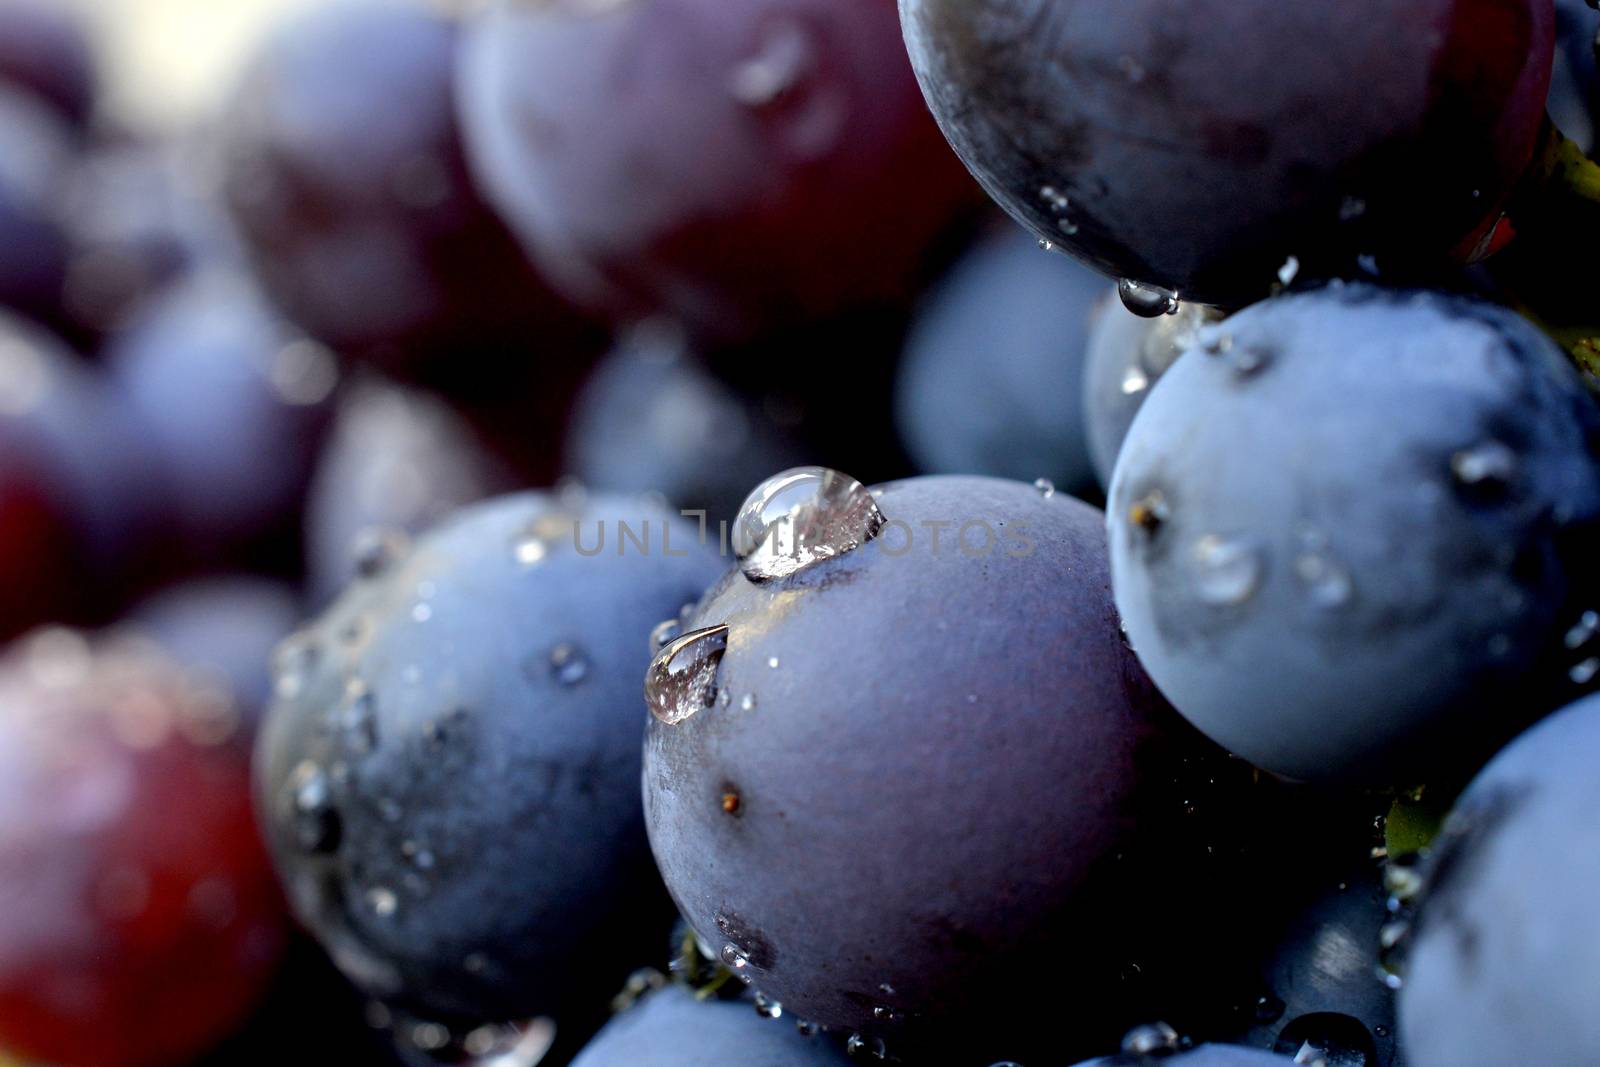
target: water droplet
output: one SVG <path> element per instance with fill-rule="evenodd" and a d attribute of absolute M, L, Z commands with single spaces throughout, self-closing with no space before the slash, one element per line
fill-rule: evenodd
<path fill-rule="evenodd" d="M 1039 478 L 1033 483 L 1033 487 L 1040 496 L 1047 499 L 1055 496 L 1056 488 L 1051 480 L 1044 478 Z"/>
<path fill-rule="evenodd" d="M 1349 574 L 1327 555 L 1320 552 L 1309 552 L 1299 556 L 1295 562 L 1295 574 L 1309 592 L 1312 603 L 1319 608 L 1330 609 L 1341 607 L 1349 602 L 1353 594 L 1354 584 Z"/>
<path fill-rule="evenodd" d="M 423 602 L 419 602 L 413 606 L 411 613 L 411 618 L 418 623 L 424 623 L 429 621 L 433 616 L 433 609 L 430 604 Z"/>
<path fill-rule="evenodd" d="M 883 1022 L 896 1023 L 903 1021 L 904 1015 L 889 1005 L 874 1005 L 873 1014 L 875 1020 Z"/>
<path fill-rule="evenodd" d="M 309 678 L 320 658 L 320 646 L 310 633 L 302 632 L 287 637 L 276 649 L 273 656 L 274 690 L 280 700 L 294 700 L 302 693 Z"/>
<path fill-rule="evenodd" d="M 678 619 L 669 619 L 658 624 L 651 632 L 649 640 L 652 655 L 658 652 L 669 643 L 678 637 L 682 630 L 682 625 Z"/>
<path fill-rule="evenodd" d="M 541 539 L 530 536 L 519 540 L 514 547 L 514 554 L 517 562 L 525 566 L 533 566 L 542 562 L 548 554 L 549 546 Z"/>
<path fill-rule="evenodd" d="M 756 1013 L 764 1018 L 773 1019 L 781 1018 L 783 1011 L 781 1003 L 757 991 L 754 997 L 754 1006 Z"/>
<path fill-rule="evenodd" d="M 1592 610 L 1587 610 L 1582 613 L 1579 620 L 1567 633 L 1564 640 L 1566 648 L 1574 651 L 1590 643 L 1600 632 L 1600 614 Z"/>
<path fill-rule="evenodd" d="M 796 1029 L 802 1036 L 809 1037 L 816 1035 L 820 1030 L 817 1024 L 808 1020 L 796 1018 L 795 1023 Z"/>
<path fill-rule="evenodd" d="M 1290 254 L 1277 273 L 1277 277 L 1282 286 L 1290 286 L 1299 273 L 1301 264 L 1296 256 Z"/>
<path fill-rule="evenodd" d="M 365 579 L 373 579 L 385 573 L 408 555 L 410 550 L 410 539 L 403 531 L 385 528 L 369 528 L 358 533 L 352 547 L 352 556 L 356 574 Z"/>
<path fill-rule="evenodd" d="M 770 656 L 767 663 L 770 669 L 777 670 L 780 666 L 780 659 L 776 656 Z"/>
<path fill-rule="evenodd" d="M 590 662 L 581 648 L 569 643 L 562 643 L 553 649 L 549 658 L 551 676 L 561 687 L 568 688 L 578 685 L 587 678 L 590 670 Z"/>
<path fill-rule="evenodd" d="M 1136 1027 L 1125 1035 L 1121 1044 L 1121 1052 L 1126 1055 L 1137 1056 L 1154 1056 L 1178 1051 L 1181 1047 L 1181 1040 L 1174 1028 L 1164 1022 L 1157 1022 Z"/>
<path fill-rule="evenodd" d="M 1054 251 L 1054 246 L 1053 242 L 1047 239 L 1040 239 L 1038 242 L 1038 246 L 1040 250 L 1048 253 Z"/>
<path fill-rule="evenodd" d="M 804 28 L 791 22 L 777 24 L 763 39 L 756 54 L 735 67 L 727 80 L 728 91 L 738 103 L 753 108 L 770 107 L 797 88 L 815 64 L 814 46 Z"/>
<path fill-rule="evenodd" d="M 360 757 L 371 754 L 376 748 L 379 741 L 375 699 L 371 693 L 358 683 L 354 683 L 347 689 L 346 700 L 338 713 L 337 723 L 340 735 L 347 750 L 353 755 Z"/>
<path fill-rule="evenodd" d="M 1378 1067 L 1376 1047 L 1371 1034 L 1362 1022 L 1350 1016 L 1332 1012 L 1317 1012 L 1295 1018 L 1280 1033 L 1272 1048 L 1274 1052 L 1293 1056 L 1292 1062 L 1307 1067 Z"/>
<path fill-rule="evenodd" d="M 1593 681 L 1597 675 L 1600 675 L 1600 658 L 1589 658 L 1577 664 L 1570 670 L 1569 675 L 1573 683 L 1579 685 L 1586 685 Z"/>
<path fill-rule="evenodd" d="M 1180 300 L 1177 294 L 1169 290 L 1128 279 L 1121 279 L 1118 283 L 1118 294 L 1125 308 L 1134 315 L 1145 318 L 1153 318 L 1178 312 Z"/>
<path fill-rule="evenodd" d="M 733 545 L 745 576 L 756 582 L 785 578 L 806 567 L 850 552 L 878 536 L 886 521 L 871 493 L 851 476 L 827 468 L 807 467 L 786 471 L 762 483 L 745 501 L 734 524 Z"/>
<path fill-rule="evenodd" d="M 1271 356 L 1267 351 L 1259 347 L 1230 345 L 1223 355 L 1230 370 L 1239 378 L 1244 379 L 1253 377 L 1269 366 L 1271 362 Z"/>
<path fill-rule="evenodd" d="M 846 1050 L 849 1056 L 883 1060 L 887 1059 L 887 1047 L 882 1038 L 870 1037 L 857 1033 L 850 1036 L 846 1045 Z"/>
<path fill-rule="evenodd" d="M 397 894 L 393 891 L 384 887 L 377 887 L 368 891 L 366 895 L 366 902 L 375 915 L 381 918 L 392 917 L 397 911 L 399 902 Z"/>
<path fill-rule="evenodd" d="M 1282 1016 L 1286 1008 L 1285 1002 L 1274 994 L 1270 992 L 1259 996 L 1254 1006 L 1254 1017 L 1258 1023 L 1267 1024 L 1275 1021 Z"/>
<path fill-rule="evenodd" d="M 1509 488 L 1517 473 L 1518 463 L 1516 455 L 1509 447 L 1498 441 L 1490 440 L 1453 454 L 1450 464 L 1452 475 L 1458 485 L 1484 495 L 1497 495 Z"/>
<path fill-rule="evenodd" d="M 1204 602 L 1219 607 L 1236 606 L 1249 600 L 1259 588 L 1263 567 L 1262 551 L 1246 540 L 1208 535 L 1196 542 L 1193 553 L 1193 563 L 1197 581 L 1197 593 Z"/>
<path fill-rule="evenodd" d="M 316 763 L 308 760 L 297 765 L 290 777 L 288 785 L 292 798 L 295 839 L 300 848 L 309 853 L 326 853 L 335 850 L 338 846 L 342 831 L 341 821 L 334 807 L 331 787 L 326 774 Z"/>
<path fill-rule="evenodd" d="M 1133 396 L 1143 393 L 1150 388 L 1151 382 L 1149 374 L 1140 366 L 1135 365 L 1127 368 L 1121 383 L 1121 391 L 1124 395 Z"/>
<path fill-rule="evenodd" d="M 755 710 L 757 703 L 757 699 L 753 693 L 747 693 L 741 698 L 740 705 L 741 710 L 748 712 Z"/>
<path fill-rule="evenodd" d="M 725 943 L 719 953 L 719 958 L 722 964 L 737 974 L 746 971 L 750 963 L 748 956 L 741 951 L 737 946 L 731 943 Z"/>
<path fill-rule="evenodd" d="M 675 725 L 711 705 L 718 697 L 716 681 L 718 668 L 727 647 L 729 628 L 724 624 L 694 630 L 674 639 L 661 648 L 648 669 L 644 689 L 646 701 L 653 715 L 666 725 Z"/>

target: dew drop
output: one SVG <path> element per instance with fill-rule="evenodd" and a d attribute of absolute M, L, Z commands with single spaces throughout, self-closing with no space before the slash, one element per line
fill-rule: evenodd
<path fill-rule="evenodd" d="M 1128 396 L 1135 396 L 1143 393 L 1151 387 L 1151 379 L 1148 373 L 1140 366 L 1135 365 L 1127 368 L 1120 385 L 1122 394 Z"/>
<path fill-rule="evenodd" d="M 1056 488 L 1054 484 L 1051 480 L 1044 478 L 1039 478 L 1033 483 L 1033 487 L 1040 496 L 1047 499 L 1052 498 L 1056 492 Z"/>
<path fill-rule="evenodd" d="M 678 637 L 682 630 L 682 623 L 676 619 L 668 619 L 658 624 L 652 630 L 649 638 L 650 650 L 653 655 L 657 653 L 669 643 Z"/>
<path fill-rule="evenodd" d="M 795 1023 L 796 1029 L 803 1037 L 810 1037 L 818 1034 L 819 1028 L 817 1024 L 808 1020 L 796 1018 Z"/>
<path fill-rule="evenodd" d="M 782 1018 L 783 1010 L 781 1003 L 757 991 L 754 997 L 754 1008 L 758 1015 L 770 1019 Z"/>
<path fill-rule="evenodd" d="M 291 793 L 295 839 L 299 847 L 308 854 L 333 852 L 338 846 L 342 830 L 341 821 L 334 807 L 331 787 L 326 774 L 316 763 L 307 760 L 296 766 L 289 779 L 289 789 Z"/>
<path fill-rule="evenodd" d="M 690 631 L 670 641 L 658 651 L 647 672 L 644 689 L 645 698 L 652 714 L 666 725 L 676 725 L 718 700 L 717 674 L 719 665 L 727 647 L 729 627 L 722 624 Z"/>
<path fill-rule="evenodd" d="M 751 493 L 740 509 L 733 529 L 733 546 L 746 577 L 756 582 L 785 578 L 809 566 L 845 554 L 872 540 L 880 533 L 886 521 L 872 494 L 851 476 L 823 467 L 804 467 L 786 471 L 767 480 Z"/>
<path fill-rule="evenodd" d="M 1170 290 L 1124 278 L 1118 281 L 1118 294 L 1124 306 L 1130 313 L 1143 318 L 1152 318 L 1176 313 L 1181 305 L 1178 295 Z"/>
<path fill-rule="evenodd" d="M 757 703 L 757 699 L 753 693 L 747 693 L 741 698 L 740 705 L 741 710 L 748 712 L 755 710 Z"/>
<path fill-rule="evenodd" d="M 347 750 L 353 755 L 360 757 L 370 755 L 376 748 L 379 741 L 375 700 L 372 693 L 357 683 L 352 685 L 347 692 L 347 699 L 339 711 L 337 722 L 339 733 Z"/>
<path fill-rule="evenodd" d="M 549 657 L 551 676 L 562 688 L 571 688 L 583 682 L 589 676 L 590 662 L 581 648 L 569 643 L 556 645 Z"/>
<path fill-rule="evenodd" d="M 275 651 L 273 657 L 274 691 L 280 700 L 294 700 L 303 692 L 310 675 L 320 659 L 320 648 L 312 634 L 302 632 L 286 638 Z"/>
<path fill-rule="evenodd" d="M 1600 632 L 1600 613 L 1588 609 L 1582 613 L 1578 622 L 1565 635 L 1564 642 L 1567 649 L 1575 651 L 1591 642 Z"/>
<path fill-rule="evenodd" d="M 1047 239 L 1040 239 L 1038 242 L 1038 246 L 1040 250 L 1048 253 L 1054 251 L 1054 246 L 1053 242 Z"/>
<path fill-rule="evenodd" d="M 797 88 L 815 64 L 814 46 L 802 27 L 792 24 L 781 24 L 763 40 L 756 55 L 735 67 L 728 79 L 728 90 L 736 101 L 748 107 L 757 108 L 769 107 Z"/>
<path fill-rule="evenodd" d="M 904 1015 L 889 1005 L 874 1005 L 873 1010 L 874 1019 L 881 1022 L 896 1023 L 903 1021 Z"/>
<path fill-rule="evenodd" d="M 767 662 L 768 667 L 775 670 L 780 667 L 780 659 L 776 656 L 770 656 Z"/>
<path fill-rule="evenodd" d="M 730 942 L 723 945 L 719 953 L 719 959 L 724 965 L 737 974 L 747 970 L 750 963 L 748 956 L 741 951 L 738 947 Z"/>
<path fill-rule="evenodd" d="M 1135 1056 L 1155 1056 L 1176 1052 L 1181 1048 L 1181 1040 L 1176 1030 L 1164 1021 L 1139 1026 L 1128 1032 L 1124 1037 L 1121 1044 L 1121 1052 L 1126 1055 Z"/>
<path fill-rule="evenodd" d="M 1312 603 L 1319 608 L 1332 609 L 1341 607 L 1349 602 L 1353 594 L 1354 584 L 1349 574 L 1337 563 L 1321 552 L 1307 552 L 1297 558 L 1295 564 L 1295 574 L 1308 591 Z"/>
<path fill-rule="evenodd" d="M 1509 488 L 1517 473 L 1518 463 L 1516 455 L 1509 447 L 1498 441 L 1490 440 L 1453 454 L 1450 465 L 1452 475 L 1458 485 L 1483 494 L 1497 494 Z"/>
<path fill-rule="evenodd" d="M 1289 255 L 1277 273 L 1277 278 L 1283 286 L 1291 285 L 1300 272 L 1301 265 L 1297 256 Z"/>
<path fill-rule="evenodd" d="M 366 902 L 374 914 L 381 918 L 390 918 L 397 912 L 399 901 L 394 891 L 385 887 L 377 887 L 368 891 L 366 895 Z"/>
<path fill-rule="evenodd" d="M 1292 1062 L 1310 1067 L 1377 1067 L 1376 1047 L 1371 1034 L 1364 1023 L 1350 1016 L 1332 1012 L 1317 1012 L 1295 1018 L 1280 1033 L 1273 1047 L 1274 1052 L 1293 1056 Z"/>
<path fill-rule="evenodd" d="M 851 1035 L 847 1041 L 846 1050 L 849 1056 L 882 1060 L 887 1059 L 887 1047 L 882 1038 L 870 1037 L 857 1033 Z"/>
<path fill-rule="evenodd" d="M 1569 672 L 1569 676 L 1574 684 L 1581 685 L 1586 685 L 1593 681 L 1600 672 L 1600 658 L 1589 658 L 1573 666 Z"/>
<path fill-rule="evenodd" d="M 1247 541 L 1208 534 L 1196 542 L 1193 553 L 1193 562 L 1197 583 L 1197 592 L 1202 601 L 1218 607 L 1235 606 L 1246 602 L 1257 592 L 1262 576 L 1263 563 L 1261 550 Z"/>

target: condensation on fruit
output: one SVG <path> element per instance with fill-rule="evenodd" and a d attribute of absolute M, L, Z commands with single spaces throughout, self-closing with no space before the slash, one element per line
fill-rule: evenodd
<path fill-rule="evenodd" d="M 782 472 L 759 485 L 744 502 L 733 525 L 733 546 L 745 576 L 756 583 L 786 578 L 809 566 L 849 553 L 877 537 L 887 522 L 872 493 L 850 475 L 822 467 L 804 467 Z"/>
<path fill-rule="evenodd" d="M 667 642 L 659 651 L 648 668 L 644 686 L 645 700 L 652 714 L 665 725 L 676 725 L 718 701 L 717 672 L 728 642 L 729 626 L 722 624 L 693 630 Z"/>

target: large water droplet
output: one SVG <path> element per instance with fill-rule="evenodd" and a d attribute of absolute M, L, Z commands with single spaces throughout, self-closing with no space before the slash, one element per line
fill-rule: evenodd
<path fill-rule="evenodd" d="M 668 619 L 658 624 L 652 629 L 649 639 L 650 651 L 652 655 L 657 653 L 670 642 L 679 636 L 682 631 L 682 623 L 677 619 Z"/>
<path fill-rule="evenodd" d="M 1292 1062 L 1310 1067 L 1377 1067 L 1376 1047 L 1371 1034 L 1363 1023 L 1348 1015 L 1329 1012 L 1319 1012 L 1297 1017 L 1284 1027 L 1274 1045 L 1274 1052 L 1294 1057 Z"/>
<path fill-rule="evenodd" d="M 729 627 L 724 624 L 694 630 L 667 643 L 657 654 L 647 671 L 644 688 L 645 698 L 651 712 L 660 722 L 674 726 L 714 703 L 717 697 L 717 670 L 727 646 Z"/>
<path fill-rule="evenodd" d="M 1193 563 L 1198 595 L 1204 602 L 1217 606 L 1236 606 L 1249 600 L 1259 588 L 1263 567 L 1262 551 L 1250 541 L 1208 534 L 1196 542 L 1193 553 Z"/>
<path fill-rule="evenodd" d="M 870 491 L 848 475 L 822 467 L 803 467 L 780 473 L 758 486 L 741 507 L 733 530 L 733 546 L 745 575 L 754 582 L 782 579 L 814 564 L 848 553 L 878 536 L 886 521 Z"/>
<path fill-rule="evenodd" d="M 1134 315 L 1145 318 L 1153 318 L 1177 312 L 1180 306 L 1179 296 L 1170 290 L 1125 278 L 1118 281 L 1118 294 L 1125 308 Z"/>

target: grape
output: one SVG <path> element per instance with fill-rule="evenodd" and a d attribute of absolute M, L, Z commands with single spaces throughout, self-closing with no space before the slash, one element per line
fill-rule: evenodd
<path fill-rule="evenodd" d="M 1315 1060 L 1308 1061 L 1290 1060 L 1285 1057 L 1237 1046 L 1203 1045 L 1191 1050 L 1150 1056 L 1127 1054 L 1085 1062 L 1078 1067 L 1143 1067 L 1148 1064 L 1158 1064 L 1162 1067 L 1287 1067 L 1291 1063 L 1307 1062 L 1315 1064 Z M 1345 1067 L 1330 1063 L 1325 1067 Z"/>
<path fill-rule="evenodd" d="M 1174 315 L 1150 319 L 1130 313 L 1112 297 L 1095 322 L 1088 341 L 1083 396 L 1083 418 L 1096 475 L 1102 487 L 1109 488 L 1115 464 L 1131 424 L 1151 390 L 1181 354 L 1195 342 L 1199 328 L 1216 318 L 1215 310 L 1190 302 Z"/>
<path fill-rule="evenodd" d="M 304 12 L 285 23 L 254 59 L 235 92 L 223 131 L 224 193 L 268 291 L 305 330 L 346 355 L 374 361 L 398 373 L 433 375 L 462 362 L 556 360 L 590 327 L 549 293 L 505 228 L 479 198 L 466 168 L 454 111 L 456 24 L 414 0 L 366 0 Z"/>
<path fill-rule="evenodd" d="M 909 339 L 897 389 L 896 419 L 921 468 L 930 473 L 982 474 L 1031 481 L 1043 476 L 1068 493 L 1092 488 L 1093 480 L 1078 400 L 1083 388 L 1084 345 L 1104 287 L 1097 275 L 1075 264 L 1042 255 L 1032 238 L 1010 226 L 970 252 L 926 301 Z"/>
<path fill-rule="evenodd" d="M 726 964 L 791 1013 L 910 1057 L 910 1049 L 1015 1046 L 1044 1018 L 1038 999 L 1083 1005 L 1074 1016 L 1086 1038 L 1103 1022 L 1092 1007 L 1117 994 L 1116 970 L 1147 931 L 1123 926 L 1116 868 L 1181 803 L 1170 796 L 1180 733 L 1120 639 L 1108 591 L 1101 513 L 1085 504 L 1020 483 L 950 475 L 890 483 L 877 496 L 838 472 L 800 470 L 770 479 L 747 502 L 733 542 L 779 512 L 793 519 L 794 554 L 752 548 L 742 565 L 711 590 L 658 657 L 645 691 L 653 713 L 645 756 L 646 814 L 658 865 L 684 916 Z M 1074 961 L 1070 975 L 1054 965 L 1065 951 Z"/>
<path fill-rule="evenodd" d="M 1564 640 L 1594 602 L 1586 546 L 1600 511 L 1600 476 L 1592 453 L 1600 412 L 1559 350 L 1523 319 L 1494 307 L 1459 297 L 1339 286 L 1262 303 L 1212 328 L 1168 371 L 1135 420 L 1115 471 L 1108 508 L 1117 603 L 1141 662 L 1174 705 L 1214 741 L 1265 769 L 1299 779 L 1424 777 L 1431 768 L 1469 767 L 1538 712 L 1558 706 L 1595 673 L 1582 666 L 1594 651 Z"/>
<path fill-rule="evenodd" d="M 249 279 L 222 268 L 194 275 L 147 306 L 110 347 L 105 356 L 112 376 L 160 456 L 174 502 L 174 522 L 186 555 L 204 559 L 260 542 L 292 519 L 304 493 L 316 447 L 331 415 L 330 397 L 339 377 L 332 353 L 294 331 L 271 310 Z"/>
<path fill-rule="evenodd" d="M 128 617 L 133 631 L 155 642 L 171 658 L 202 683 L 213 687 L 235 703 L 252 737 L 269 702 L 272 687 L 268 667 L 272 650 L 295 628 L 301 609 L 296 591 L 286 584 L 263 578 L 235 575 L 194 579 L 159 592 L 134 607 Z"/>
<path fill-rule="evenodd" d="M 305 521 L 309 579 L 316 603 L 329 603 L 357 574 L 364 558 L 383 550 L 384 544 L 419 534 L 462 507 L 513 488 L 517 480 L 464 420 L 437 396 L 367 374 L 342 394 L 330 438 L 317 461 L 310 488 Z"/>
<path fill-rule="evenodd" d="M 9 637 L 33 625 L 53 621 L 78 621 L 98 614 L 140 576 L 140 568 L 153 547 L 166 502 L 159 489 L 160 463 L 128 411 L 92 368 L 45 333 L 0 311 L 0 585 L 10 592 L 0 600 L 0 637 Z"/>
<path fill-rule="evenodd" d="M 225 1036 L 249 1014 L 272 975 L 286 934 L 286 917 L 252 818 L 247 751 L 237 738 L 237 711 L 149 650 L 113 642 L 93 645 L 72 631 L 46 629 L 15 646 L 0 664 L 0 897 L 0 1046 L 35 1060 L 84 1067 L 157 1067 L 187 1061 Z"/>
<path fill-rule="evenodd" d="M 974 189 L 926 114 L 899 43 L 892 0 L 758 0 L 730 6 L 721 0 L 655 0 L 599 7 L 578 0 L 532 5 L 505 0 L 489 5 L 469 29 L 460 78 L 461 113 L 471 159 L 485 189 L 555 283 L 590 306 L 627 317 L 664 310 L 683 319 L 702 337 L 740 341 L 867 303 L 903 300 L 934 260 L 943 234 L 974 200 Z"/>
<path fill-rule="evenodd" d="M 947 136 L 993 198 L 1038 235 L 1129 285 L 1129 303 L 1149 313 L 1166 310 L 1172 296 L 1235 307 L 1266 295 L 1284 267 L 1295 266 L 1308 277 L 1353 271 L 1368 256 L 1388 274 L 1431 267 L 1473 249 L 1533 156 L 1550 78 L 1554 23 L 1551 0 L 1376 0 L 1315 4 L 1257 0 L 900 0 L 906 38 L 921 84 Z"/>
<path fill-rule="evenodd" d="M 94 55 L 81 25 L 57 0 L 5 0 L 0 3 L 0 82 L 25 90 L 57 111 L 62 117 L 80 126 L 86 122 L 94 103 L 98 80 Z"/>
<path fill-rule="evenodd" d="M 358 988 L 429 1026 L 465 1027 L 586 1011 L 631 969 L 628 951 L 665 927 L 659 884 L 651 873 L 638 792 L 643 715 L 636 701 L 651 625 L 676 611 L 722 570 L 713 548 L 697 546 L 690 524 L 623 497 L 572 500 L 526 493 L 464 509 L 405 549 L 394 545 L 363 560 L 363 575 L 331 609 L 278 651 L 277 695 L 257 746 L 258 803 L 278 869 L 296 912 Z M 623 521 L 648 547 L 621 541 Z"/>
<path fill-rule="evenodd" d="M 1507 747 L 1474 779 L 1449 816 L 1425 866 L 1399 1001 L 1402 1037 L 1411 1063 L 1418 1067 L 1458 1067 L 1512 1063 L 1587 1064 L 1600 1056 L 1600 1028 L 1587 996 L 1600 980 L 1600 915 L 1594 907 L 1600 885 L 1600 853 L 1591 844 L 1599 798 L 1592 756 L 1600 742 L 1600 700 L 1589 696 L 1539 724 Z"/>
<path fill-rule="evenodd" d="M 761 408 L 709 373 L 681 333 L 658 320 L 633 331 L 595 371 L 576 400 L 567 434 L 565 469 L 587 486 L 607 492 L 660 492 L 678 508 L 705 510 L 712 525 L 732 519 L 750 486 L 772 471 L 794 465 L 804 457 L 802 446 Z"/>
<path fill-rule="evenodd" d="M 701 1003 L 682 987 L 671 987 L 647 996 L 642 1002 L 614 1019 L 573 1061 L 573 1067 L 699 1067 L 706 1064 L 747 1064 L 762 1067 L 842 1067 L 852 1061 L 822 1036 L 803 1036 L 786 1018 L 764 1019 L 746 1002 L 716 1001 Z"/>
<path fill-rule="evenodd" d="M 0 307 L 8 307 L 51 324 L 60 322 L 68 253 L 68 238 L 61 221 L 61 198 L 73 160 L 74 146 L 68 129 L 54 114 L 30 97 L 0 86 Z"/>

